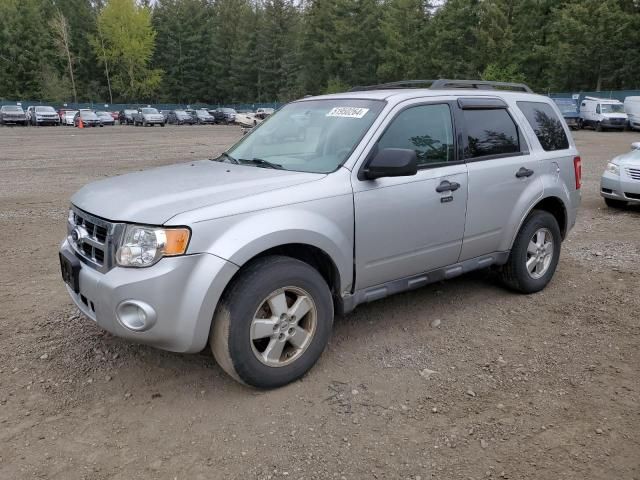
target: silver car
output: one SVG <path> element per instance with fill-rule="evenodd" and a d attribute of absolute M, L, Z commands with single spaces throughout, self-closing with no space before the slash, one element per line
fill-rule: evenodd
<path fill-rule="evenodd" d="M 631 145 L 632 148 L 630 152 L 616 157 L 609 162 L 601 178 L 601 195 L 604 199 L 607 206 L 614 208 L 621 208 L 629 204 L 640 204 L 640 142 L 636 142 Z"/>
<path fill-rule="evenodd" d="M 217 159 L 183 163 L 106 179 L 87 185 L 72 197 L 66 237 L 59 250 L 62 274 L 72 300 L 87 317 L 115 335 L 176 352 L 200 352 L 208 343 L 220 366 L 239 382 L 263 388 L 279 387 L 300 377 L 315 364 L 328 342 L 335 313 L 347 313 L 360 304 L 490 266 L 498 269 L 507 288 L 526 294 L 538 292 L 550 282 L 559 260 L 561 244 L 574 224 L 580 202 L 581 162 L 568 128 L 555 104 L 547 97 L 532 94 L 525 85 L 438 80 L 418 89 L 416 82 L 377 86 L 347 93 L 307 98 L 286 105 Z"/>

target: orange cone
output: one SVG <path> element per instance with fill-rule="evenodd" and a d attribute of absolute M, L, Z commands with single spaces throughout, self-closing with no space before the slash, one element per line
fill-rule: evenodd
<path fill-rule="evenodd" d="M 78 128 L 82 129 L 84 128 L 83 123 L 81 116 L 79 116 Z"/>

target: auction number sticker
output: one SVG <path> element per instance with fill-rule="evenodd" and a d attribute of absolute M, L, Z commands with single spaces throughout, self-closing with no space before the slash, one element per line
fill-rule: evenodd
<path fill-rule="evenodd" d="M 368 108 L 352 107 L 335 107 L 325 115 L 329 117 L 357 118 L 358 119 L 363 118 L 369 110 Z"/>

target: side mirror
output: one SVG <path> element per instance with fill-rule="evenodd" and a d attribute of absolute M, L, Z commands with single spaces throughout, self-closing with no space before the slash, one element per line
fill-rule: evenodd
<path fill-rule="evenodd" d="M 384 177 L 412 176 L 417 174 L 417 155 L 415 151 L 410 149 L 387 148 L 379 151 L 370 162 L 364 172 L 366 178 L 371 180 Z"/>
<path fill-rule="evenodd" d="M 633 142 L 631 145 L 631 149 L 634 150 L 640 150 L 640 142 Z"/>

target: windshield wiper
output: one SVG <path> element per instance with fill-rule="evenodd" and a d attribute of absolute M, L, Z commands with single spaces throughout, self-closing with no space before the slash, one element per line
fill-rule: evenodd
<path fill-rule="evenodd" d="M 266 160 L 258 158 L 255 158 L 251 159 L 239 159 L 240 162 L 244 162 L 256 165 L 256 166 L 265 168 L 282 169 L 284 169 L 282 165 L 276 163 L 270 162 Z"/>
<path fill-rule="evenodd" d="M 218 158 L 212 160 L 217 161 L 223 161 L 222 158 L 225 158 L 229 160 L 233 163 L 235 164 L 239 164 L 240 163 L 237 159 L 233 157 L 229 154 L 227 152 L 223 152 Z"/>

